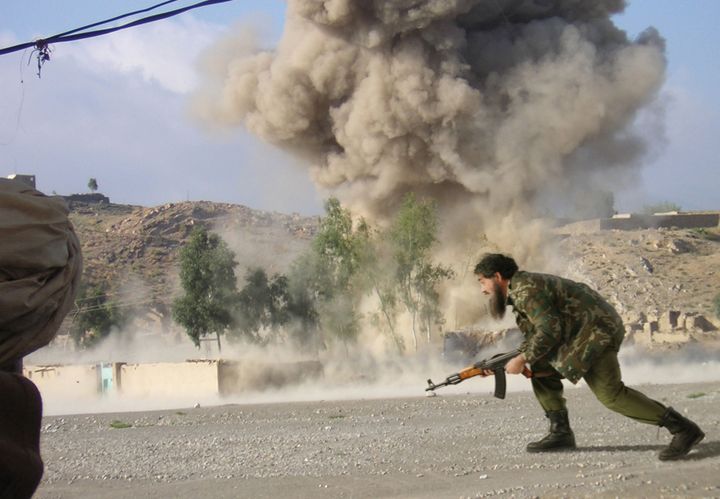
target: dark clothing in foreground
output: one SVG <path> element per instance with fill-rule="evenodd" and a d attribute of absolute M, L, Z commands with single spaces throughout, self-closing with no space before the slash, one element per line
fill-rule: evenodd
<path fill-rule="evenodd" d="M 15 499 L 30 498 L 40 482 L 43 472 L 43 463 L 41 459 L 39 446 L 42 409 L 40 393 L 31 381 L 18 374 L 5 372 L 0 372 L 0 392 L 2 399 L 0 406 L 0 499 Z"/>
<path fill-rule="evenodd" d="M 0 179 L 0 498 L 22 499 L 31 497 L 41 480 L 43 469 L 39 446 L 42 403 L 40 394 L 33 383 L 22 376 L 22 358 L 50 342 L 73 303 L 80 280 L 82 264 L 80 245 L 68 216 L 68 209 L 62 198 L 46 196 L 33 188 L 16 180 Z"/>

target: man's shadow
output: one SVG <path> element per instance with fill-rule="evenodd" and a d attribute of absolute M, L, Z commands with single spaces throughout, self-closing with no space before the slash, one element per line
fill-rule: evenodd
<path fill-rule="evenodd" d="M 626 445 L 604 446 L 599 446 L 577 447 L 575 451 L 586 452 L 632 452 L 659 451 L 667 446 L 661 444 L 653 445 L 646 445 Z M 720 441 L 711 441 L 709 442 L 702 442 L 693 448 L 693 450 L 681 460 L 698 460 L 720 456 Z"/>

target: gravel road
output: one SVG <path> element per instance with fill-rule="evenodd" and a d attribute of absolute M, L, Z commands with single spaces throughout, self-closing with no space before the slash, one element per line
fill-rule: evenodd
<path fill-rule="evenodd" d="M 621 417 L 601 407 L 586 387 L 566 392 L 578 446 L 576 451 L 548 454 L 528 454 L 524 450 L 525 443 L 543 435 L 548 426 L 530 392 L 512 392 L 503 402 L 487 394 L 474 393 L 376 400 L 328 401 L 206 407 L 162 411 L 44 417 L 41 448 L 47 469 L 35 498 L 244 498 L 282 497 L 303 498 L 452 498 L 496 496 L 515 497 L 720 497 L 720 381 L 706 383 L 640 386 L 643 392 L 686 413 L 704 429 L 707 437 L 685 460 L 671 463 L 657 461 L 657 453 L 669 440 L 668 432 Z"/>

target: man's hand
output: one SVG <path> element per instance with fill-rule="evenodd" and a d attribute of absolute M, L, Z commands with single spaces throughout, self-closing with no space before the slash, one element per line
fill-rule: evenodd
<path fill-rule="evenodd" d="M 521 353 L 517 356 L 513 358 L 506 364 L 505 369 L 508 374 L 518 374 L 522 373 L 525 367 L 526 361 L 525 355 Z"/>

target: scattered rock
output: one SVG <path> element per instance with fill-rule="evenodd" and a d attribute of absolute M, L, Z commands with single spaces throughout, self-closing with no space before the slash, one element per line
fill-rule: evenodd
<path fill-rule="evenodd" d="M 641 257 L 641 264 L 642 266 L 647 272 L 651 274 L 655 271 L 653 266 L 647 258 L 643 257 Z"/>
<path fill-rule="evenodd" d="M 672 239 L 667 246 L 670 252 L 674 254 L 679 254 L 692 252 L 694 248 L 692 244 L 682 239 Z"/>

